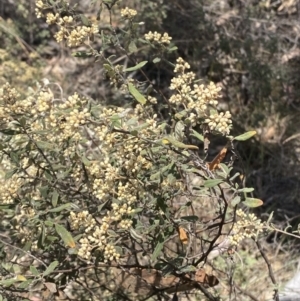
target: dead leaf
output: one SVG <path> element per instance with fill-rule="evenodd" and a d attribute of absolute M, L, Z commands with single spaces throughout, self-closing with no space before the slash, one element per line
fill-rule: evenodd
<path fill-rule="evenodd" d="M 208 164 L 209 171 L 210 170 L 212 171 L 219 168 L 219 165 L 225 157 L 227 152 L 227 147 L 222 148 L 221 150 L 215 158 L 209 163 Z"/>
<path fill-rule="evenodd" d="M 195 281 L 196 281 L 202 284 L 206 285 L 210 287 L 216 286 L 219 282 L 219 280 L 213 275 L 208 275 L 203 268 L 202 268 L 198 270 L 195 275 Z"/>
<path fill-rule="evenodd" d="M 186 244 L 184 245 L 188 244 L 188 234 L 186 230 L 182 227 L 179 226 L 178 230 L 179 234 L 179 238 L 182 244 Z"/>

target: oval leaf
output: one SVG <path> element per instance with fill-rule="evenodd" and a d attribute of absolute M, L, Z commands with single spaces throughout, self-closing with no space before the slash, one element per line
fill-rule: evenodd
<path fill-rule="evenodd" d="M 255 208 L 253 207 L 258 207 L 262 205 L 263 205 L 263 201 L 259 199 L 255 198 L 246 198 L 246 200 L 242 203 L 248 207 Z"/>
<path fill-rule="evenodd" d="M 219 179 L 209 179 L 211 180 L 207 180 L 204 182 L 204 186 L 210 188 L 216 186 L 224 181 L 225 180 Z"/>
<path fill-rule="evenodd" d="M 53 261 L 47 268 L 43 273 L 44 276 L 46 276 L 52 273 L 58 265 L 60 263 L 57 261 Z"/>
<path fill-rule="evenodd" d="M 36 146 L 37 144 L 38 148 L 43 149 L 50 149 L 50 150 L 54 149 L 54 146 L 51 144 L 47 142 L 43 141 L 36 141 Z"/>
<path fill-rule="evenodd" d="M 139 103 L 144 104 L 146 103 L 146 99 L 135 87 L 132 83 L 128 83 L 128 88 L 130 93 Z"/>
<path fill-rule="evenodd" d="M 64 210 L 67 209 L 71 208 L 72 204 L 73 203 L 66 203 L 68 204 L 64 204 L 58 207 L 48 210 L 48 212 L 59 212 Z"/>
<path fill-rule="evenodd" d="M 57 224 L 55 224 L 55 227 L 56 231 L 62 239 L 66 245 L 72 248 L 74 248 L 76 245 L 74 240 L 70 233 L 61 225 Z"/>
<path fill-rule="evenodd" d="M 57 190 L 54 190 L 52 196 L 52 206 L 55 207 L 56 207 L 58 202 L 59 194 Z"/>
<path fill-rule="evenodd" d="M 151 257 L 151 260 L 154 261 L 155 261 L 160 254 L 163 248 L 164 244 L 164 240 L 162 235 L 159 235 L 159 239 L 154 251 Z"/>
<path fill-rule="evenodd" d="M 247 187 L 240 189 L 239 188 L 238 192 L 249 193 L 253 192 L 254 190 L 254 188 L 250 188 Z"/>
<path fill-rule="evenodd" d="M 195 137 L 202 142 L 204 142 L 204 136 L 196 131 L 192 129 L 192 134 L 190 135 Z"/>
<path fill-rule="evenodd" d="M 141 62 L 135 66 L 128 68 L 125 69 L 124 72 L 133 71 L 137 70 L 141 68 L 145 65 L 146 65 L 148 61 L 143 61 Z"/>
<path fill-rule="evenodd" d="M 244 141 L 247 140 L 255 135 L 256 135 L 256 131 L 251 131 L 247 132 L 234 138 L 234 140 L 240 141 Z"/>
<path fill-rule="evenodd" d="M 170 136 L 166 137 L 165 136 L 162 140 L 163 145 L 164 144 L 168 144 L 170 143 L 176 147 L 186 149 L 197 149 L 198 151 L 198 147 L 194 145 L 187 145 L 179 141 L 178 141 L 174 138 Z"/>
<path fill-rule="evenodd" d="M 32 266 L 30 266 L 30 270 L 31 272 L 34 276 L 38 276 L 40 274 L 38 270 L 37 271 L 36 267 Z"/>
<path fill-rule="evenodd" d="M 236 196 L 231 202 L 231 206 L 234 207 L 240 203 L 241 199 L 241 197 L 240 196 Z"/>
<path fill-rule="evenodd" d="M 160 62 L 161 60 L 161 58 L 157 57 L 155 58 L 154 58 L 152 62 L 155 64 Z"/>

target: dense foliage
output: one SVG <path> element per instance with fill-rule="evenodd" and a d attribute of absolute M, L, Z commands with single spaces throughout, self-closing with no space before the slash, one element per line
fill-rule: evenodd
<path fill-rule="evenodd" d="M 240 41 L 243 31 L 231 37 L 227 28 L 240 18 L 226 4 L 217 20 L 212 17 L 213 4 L 205 5 L 199 1 L 190 1 L 193 13 L 185 1 L 167 4 L 162 1 L 149 1 L 138 4 L 113 1 L 91 1 L 92 7 L 59 1 L 37 0 L 35 10 L 37 24 L 43 18 L 49 26 L 37 37 L 42 40 L 52 32 L 56 43 L 62 43 L 65 51 L 94 70 L 101 68 L 101 76 L 89 77 L 85 84 L 91 86 L 84 91 L 81 84 L 70 87 L 54 75 L 41 80 L 44 58 L 20 40 L 14 50 L 17 54 L 23 46 L 30 54 L 24 62 L 18 63 L 9 48 L 15 36 L 7 29 L 0 37 L 8 48 L 1 49 L 0 59 L 4 69 L 0 73 L 1 185 L 0 189 L 1 223 L 1 292 L 3 300 L 50 300 L 56 298 L 82 300 L 160 300 L 166 298 L 228 300 L 234 296 L 240 300 L 256 299 L 235 282 L 247 285 L 248 279 L 237 264 L 237 260 L 246 261 L 252 255 L 242 253 L 247 244 L 256 249 L 265 267 L 265 277 L 270 279 L 269 297 L 278 298 L 278 288 L 272 269 L 259 240 L 271 231 L 280 232 L 268 220 L 263 221 L 248 209 L 264 204 L 246 182 L 247 170 L 254 160 L 241 156 L 238 148 L 247 140 L 254 142 L 257 126 L 262 138 L 270 142 L 260 110 L 280 117 L 284 84 L 267 60 L 272 60 L 276 48 L 271 38 L 269 52 L 260 49 L 259 39 L 266 40 L 264 36 L 255 41 L 256 32 L 252 26 L 253 15 L 263 12 L 262 7 L 239 8 L 248 17 L 240 21 L 252 34 L 244 41 Z M 184 36 L 178 23 L 187 17 L 188 12 L 203 18 L 190 25 L 195 31 L 194 46 L 182 49 L 177 41 L 180 35 Z M 165 23 L 169 25 L 168 33 L 160 30 Z M 194 26 L 199 26 L 199 34 L 207 33 L 200 39 Z M 95 83 L 103 88 L 101 93 L 94 87 Z M 1 20 L 2 24 L 9 27 L 10 21 Z M 263 156 L 258 166 L 270 158 Z M 201 61 L 200 70 L 191 72 Z M 271 87 L 279 88 L 274 96 Z M 19 9 L 27 13 L 26 5 Z M 237 100 L 244 105 L 233 105 Z"/>

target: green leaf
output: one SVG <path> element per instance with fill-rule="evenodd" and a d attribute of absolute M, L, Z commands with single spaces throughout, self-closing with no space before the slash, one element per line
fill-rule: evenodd
<path fill-rule="evenodd" d="M 41 225 L 42 229 L 38 239 L 38 241 L 37 245 L 39 249 L 43 249 L 45 238 L 45 226 L 43 225 Z"/>
<path fill-rule="evenodd" d="M 7 172 L 6 173 L 4 179 L 7 180 L 11 178 L 18 170 L 19 169 L 14 169 L 12 170 L 11 170 Z"/>
<path fill-rule="evenodd" d="M 76 245 L 74 240 L 72 236 L 62 225 L 56 224 L 55 223 L 55 227 L 56 231 L 62 239 L 66 245 L 70 247 L 70 248 L 74 248 Z"/>
<path fill-rule="evenodd" d="M 91 161 L 88 160 L 84 154 L 81 158 L 82 162 L 85 166 L 90 166 L 92 164 Z"/>
<path fill-rule="evenodd" d="M 137 70 L 141 68 L 145 65 L 146 65 L 148 61 L 143 61 L 141 62 L 135 66 L 133 67 L 127 68 L 123 71 L 126 72 L 133 71 Z"/>
<path fill-rule="evenodd" d="M 53 261 L 47 268 L 43 273 L 44 276 L 46 276 L 52 273 L 59 264 L 59 261 Z"/>
<path fill-rule="evenodd" d="M 246 198 L 245 202 L 244 200 L 243 203 L 243 204 L 247 206 L 248 207 L 254 208 L 263 205 L 263 201 L 259 199 L 255 198 Z"/>
<path fill-rule="evenodd" d="M 136 41 L 131 41 L 128 47 L 129 54 L 130 53 L 132 53 L 137 51 L 138 50 L 136 45 L 135 42 Z"/>
<path fill-rule="evenodd" d="M 144 104 L 146 103 L 146 99 L 135 87 L 132 83 L 128 83 L 128 88 L 130 93 L 139 103 Z"/>
<path fill-rule="evenodd" d="M 168 52 L 172 52 L 178 49 L 178 47 L 176 46 L 174 46 L 170 48 L 169 47 Z"/>
<path fill-rule="evenodd" d="M 204 186 L 210 188 L 216 186 L 221 183 L 225 181 L 222 179 L 210 179 L 205 181 L 204 182 Z"/>
<path fill-rule="evenodd" d="M 26 123 L 26 119 L 27 118 L 23 117 L 19 120 L 20 125 L 23 127 L 25 127 Z"/>
<path fill-rule="evenodd" d="M 236 196 L 231 202 L 232 203 L 230 203 L 232 207 L 234 207 L 240 203 L 241 199 L 241 197 L 240 196 Z"/>
<path fill-rule="evenodd" d="M 116 237 L 114 238 L 119 237 L 119 236 L 120 235 L 115 232 L 116 231 L 111 230 L 107 230 L 107 232 L 105 233 L 107 233 L 109 237 Z"/>
<path fill-rule="evenodd" d="M 36 141 L 36 146 L 37 144 L 38 148 L 43 149 L 48 149 L 53 150 L 55 148 L 54 145 L 51 144 L 47 142 L 43 141 Z"/>
<path fill-rule="evenodd" d="M 185 117 L 186 115 L 187 117 L 188 112 L 185 110 L 183 110 L 175 114 L 175 118 L 177 119 L 181 119 Z"/>
<path fill-rule="evenodd" d="M 18 131 L 9 129 L 2 129 L 4 130 L 0 130 L 0 132 L 4 134 L 5 135 L 11 135 L 9 136 L 19 134 L 22 132 Z"/>
<path fill-rule="evenodd" d="M 198 147 L 194 145 L 187 145 L 177 140 L 171 136 L 167 136 L 165 137 L 161 140 L 163 144 L 171 144 L 175 146 L 176 147 L 186 149 L 194 149 L 198 150 Z"/>
<path fill-rule="evenodd" d="M 29 287 L 31 284 L 33 280 L 27 280 L 22 282 L 18 285 L 16 286 L 20 289 L 25 289 L 29 288 Z M 25 301 L 24 298 L 23 300 Z M 28 298 L 27 300 L 29 301 Z"/>
<path fill-rule="evenodd" d="M 175 128 L 175 132 L 174 134 L 177 140 L 182 141 L 184 137 L 184 133 L 185 127 L 183 122 L 182 121 L 178 121 L 177 123 L 176 121 Z"/>
<path fill-rule="evenodd" d="M 243 141 L 247 140 L 255 135 L 256 135 L 256 131 L 251 131 L 247 132 L 234 138 L 233 140 L 242 141 Z"/>
<path fill-rule="evenodd" d="M 11 159 L 13 162 L 18 164 L 19 162 L 19 155 L 18 154 L 14 152 L 10 152 L 9 155 Z"/>
<path fill-rule="evenodd" d="M 236 179 L 236 178 L 240 176 L 240 173 L 238 172 L 234 174 L 230 179 L 230 181 L 232 181 Z"/>
<path fill-rule="evenodd" d="M 179 269 L 181 271 L 179 272 L 185 273 L 196 272 L 197 268 L 195 266 L 191 265 L 186 265 L 188 266 L 184 266 Z"/>
<path fill-rule="evenodd" d="M 192 129 L 192 134 L 190 135 L 195 137 L 202 142 L 204 142 L 204 138 L 203 135 Z"/>
<path fill-rule="evenodd" d="M 11 278 L 3 280 L 0 281 L 0 285 L 7 287 L 8 287 L 19 281 L 20 280 L 18 280 L 14 278 Z"/>
<path fill-rule="evenodd" d="M 49 212 L 60 212 L 66 209 L 68 209 L 72 207 L 72 203 L 66 203 L 68 204 L 64 204 L 58 207 L 50 209 L 50 210 L 47 211 Z"/>
<path fill-rule="evenodd" d="M 51 221 L 49 220 L 47 220 L 43 223 L 48 227 L 53 227 L 54 223 Z"/>
<path fill-rule="evenodd" d="M 157 57 L 153 59 L 153 63 L 155 64 L 160 62 L 161 60 L 161 58 Z"/>
<path fill-rule="evenodd" d="M 244 187 L 246 188 L 239 189 L 238 192 L 249 193 L 253 192 L 254 190 L 254 188 L 250 188 Z"/>
<path fill-rule="evenodd" d="M 155 261 L 160 254 L 163 248 L 164 244 L 164 240 L 163 235 L 160 234 L 158 238 L 158 242 L 151 257 L 151 261 Z"/>
<path fill-rule="evenodd" d="M 226 164 L 222 163 L 220 163 L 221 169 L 224 170 L 225 173 L 227 177 L 228 176 L 232 168 L 229 168 Z"/>
<path fill-rule="evenodd" d="M 30 291 L 32 292 L 37 291 L 41 292 L 44 287 L 44 281 L 42 279 L 38 279 L 38 280 L 33 281 L 31 286 L 29 290 Z"/>
<path fill-rule="evenodd" d="M 31 273 L 35 276 L 39 276 L 40 274 L 40 273 L 36 268 L 35 266 L 30 266 L 30 269 Z"/>
<path fill-rule="evenodd" d="M 54 190 L 52 194 L 52 206 L 55 207 L 57 206 L 59 195 L 57 191 L 58 190 Z"/>
<path fill-rule="evenodd" d="M 84 26 L 90 27 L 91 23 L 90 25 L 90 22 L 86 16 L 82 14 L 80 14 L 80 17 L 82 22 Z"/>
<path fill-rule="evenodd" d="M 135 240 L 139 241 L 143 241 L 143 236 L 138 234 L 131 226 L 130 230 L 130 234 Z"/>
<path fill-rule="evenodd" d="M 266 223 L 266 225 L 269 225 L 273 217 L 274 212 L 273 210 L 270 214 Z"/>
<path fill-rule="evenodd" d="M 43 186 L 38 188 L 43 198 L 47 198 L 48 196 L 48 186 Z"/>

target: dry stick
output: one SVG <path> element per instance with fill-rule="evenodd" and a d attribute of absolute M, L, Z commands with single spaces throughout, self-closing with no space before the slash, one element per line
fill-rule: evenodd
<path fill-rule="evenodd" d="M 249 297 L 254 301 L 259 301 L 257 298 L 250 293 L 246 291 L 240 287 L 235 283 L 234 284 L 234 285 L 240 292 Z"/>
<path fill-rule="evenodd" d="M 278 289 L 276 287 L 277 287 L 277 283 L 274 276 L 273 270 L 269 261 L 261 245 L 257 240 L 256 243 L 256 244 L 261 254 L 267 265 L 269 271 L 269 275 L 271 279 L 271 280 L 275 287 L 274 289 L 274 300 L 279 301 Z"/>
<path fill-rule="evenodd" d="M 47 268 L 47 264 L 43 262 L 43 261 L 38 258 L 34 256 L 29 252 L 25 251 L 22 249 L 9 243 L 4 241 L 5 240 L 0 239 L 0 242 L 14 249 L 18 250 L 23 253 L 30 257 L 39 262 L 46 268 Z M 1 236 L 6 237 L 6 236 L 0 234 Z"/>

